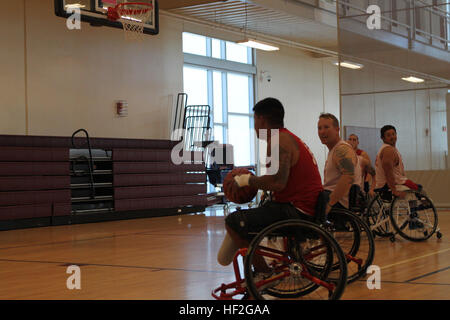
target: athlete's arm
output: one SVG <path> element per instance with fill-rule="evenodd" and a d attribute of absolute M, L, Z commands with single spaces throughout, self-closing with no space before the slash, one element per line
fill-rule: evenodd
<path fill-rule="evenodd" d="M 368 156 L 367 152 L 363 151 L 361 152 L 361 156 L 365 159 L 370 163 L 371 163 L 371 161 L 369 155 Z"/>
<path fill-rule="evenodd" d="M 334 191 L 330 195 L 329 205 L 332 206 L 335 204 L 346 195 L 354 181 L 355 172 L 356 156 L 353 150 L 349 146 L 345 145 L 341 145 L 337 147 L 337 148 L 333 156 L 332 160 L 340 172 L 341 176 Z"/>
<path fill-rule="evenodd" d="M 369 175 L 370 175 L 374 178 L 376 174 L 375 168 L 370 164 L 367 167 L 366 165 L 366 170 Z"/>
<path fill-rule="evenodd" d="M 367 172 L 369 174 L 373 177 L 375 176 L 375 170 L 371 164 L 370 159 L 365 157 L 363 157 L 361 163 L 362 161 L 362 164 L 363 172 Z"/>
<path fill-rule="evenodd" d="M 387 147 L 381 152 L 380 156 L 382 167 L 384 171 L 386 179 L 388 186 L 394 195 L 395 195 L 397 196 L 401 194 L 396 190 L 396 186 L 394 172 L 394 168 L 396 161 L 398 161 L 393 147 Z"/>
<path fill-rule="evenodd" d="M 272 191 L 279 191 L 283 190 L 286 186 L 288 181 L 291 166 L 294 153 L 292 144 L 292 140 L 290 140 L 289 136 L 280 133 L 279 139 L 279 143 L 278 147 L 279 153 L 278 163 L 279 167 L 277 173 L 273 175 L 264 175 L 259 177 L 255 176 L 251 176 L 249 180 L 249 185 L 256 188 L 263 190 Z M 275 165 L 273 158 L 271 165 Z"/>

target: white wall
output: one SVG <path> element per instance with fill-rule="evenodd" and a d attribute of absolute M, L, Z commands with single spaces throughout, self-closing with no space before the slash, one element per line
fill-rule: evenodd
<path fill-rule="evenodd" d="M 6 48 L 0 52 L 1 63 L 0 94 L 3 98 L 0 108 L 2 112 L 0 133 L 8 134 L 53 135 L 70 135 L 79 128 L 86 128 L 91 136 L 104 137 L 147 138 L 169 138 L 168 124 L 174 96 L 182 90 L 182 81 L 181 24 L 163 16 L 160 20 L 160 35 L 146 37 L 143 43 L 126 42 L 120 29 L 104 27 L 92 27 L 82 21 L 82 30 L 68 30 L 65 25 L 66 19 L 54 16 L 53 0 L 26 0 L 26 21 L 21 20 L 24 14 L 23 1 L 9 1 L 7 7 L 1 11 L 2 16 L 0 20 L 3 44 Z M 117 99 L 128 100 L 128 117 L 119 117 L 115 114 L 114 103 Z M 16 21 L 17 26 L 11 27 L 9 21 Z M 26 126 L 26 116 L 28 116 L 28 132 Z M 26 28 L 24 44 L 24 24 Z M 28 114 L 24 111 L 27 104 Z"/>
<path fill-rule="evenodd" d="M 2 98 L 0 124 L 0 134 L 19 134 L 68 136 L 80 128 L 86 128 L 92 137 L 109 137 L 169 139 L 172 113 L 176 100 L 176 94 L 183 91 L 182 76 L 183 65 L 182 42 L 182 32 L 187 31 L 232 41 L 239 40 L 243 36 L 220 29 L 182 21 L 160 13 L 160 34 L 146 37 L 143 43 L 126 42 L 122 30 L 108 27 L 93 27 L 82 21 L 82 30 L 67 30 L 65 19 L 54 15 L 54 0 L 22 0 L 8 2 L 0 14 L 0 32 L 4 45 L 0 53 L 0 94 Z M 280 51 L 271 53 L 256 51 L 256 64 L 258 74 L 256 85 L 256 101 L 271 96 L 279 98 L 286 108 L 286 126 L 305 141 L 316 156 L 322 172 L 327 150 L 317 137 L 317 122 L 319 114 L 324 111 L 331 112 L 339 116 L 338 70 L 330 61 L 316 58 L 298 49 L 282 47 Z M 115 100 L 128 100 L 128 117 L 118 117 L 115 113 L 114 104 Z M 269 71 L 273 80 L 269 83 L 260 81 L 259 75 L 262 70 Z"/>
<path fill-rule="evenodd" d="M 311 54 L 299 49 L 281 46 L 279 51 L 268 52 L 257 50 L 255 59 L 257 72 L 256 79 L 256 93 L 255 102 L 268 97 L 274 97 L 280 100 L 285 108 L 285 126 L 302 139 L 310 148 L 316 158 L 322 176 L 327 153 L 326 147 L 321 144 L 317 132 L 317 121 L 321 112 L 329 112 L 335 114 L 339 119 L 339 79 L 338 68 L 332 64 L 333 59 L 321 58 L 315 58 Z M 213 27 L 207 27 L 192 23 L 183 22 L 183 31 L 201 34 L 207 36 L 230 41 L 242 40 L 244 36 Z M 272 81 L 266 82 L 265 77 L 261 77 L 261 72 L 269 72 Z"/>
<path fill-rule="evenodd" d="M 0 10 L 0 38 L 2 42 L 0 49 L 0 109 L 1 113 L 0 120 L 0 133 L 19 134 L 25 134 L 25 75 L 24 52 L 24 8 L 23 1 L 4 1 L 2 4 L 2 10 Z"/>
<path fill-rule="evenodd" d="M 318 119 L 321 112 L 331 112 L 339 118 L 339 88 L 338 69 L 327 59 L 320 59 L 314 58 L 303 52 L 296 50 L 282 47 L 279 52 L 257 52 L 257 63 L 258 71 L 268 71 L 271 76 L 271 82 L 267 81 L 258 74 L 257 86 L 258 90 L 257 101 L 271 96 L 277 98 L 283 103 L 285 110 L 285 127 L 298 136 L 307 144 L 315 156 L 319 165 L 319 169 L 322 175 L 327 154 L 327 150 L 318 137 L 317 126 Z"/>
<path fill-rule="evenodd" d="M 447 89 L 435 89 L 411 90 L 425 88 L 427 86 L 410 84 L 400 79 L 403 75 L 392 70 L 386 70 L 367 65 L 361 70 L 342 70 L 342 116 L 344 125 L 380 128 L 385 125 L 390 124 L 396 126 L 398 137 L 397 146 L 403 157 L 407 170 L 433 170 L 446 169 L 446 155 L 448 151 L 447 134 L 443 129 L 446 125 L 446 107 L 445 98 Z"/>
<path fill-rule="evenodd" d="M 446 128 L 447 132 L 447 143 L 448 147 L 447 152 L 447 169 L 450 169 L 450 153 L 449 155 L 450 147 L 450 130 L 449 126 L 450 122 L 450 93 L 449 91 L 446 95 L 446 101 L 447 119 L 447 124 Z"/>

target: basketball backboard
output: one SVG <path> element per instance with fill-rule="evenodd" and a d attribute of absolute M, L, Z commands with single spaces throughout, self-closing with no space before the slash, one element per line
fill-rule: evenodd
<path fill-rule="evenodd" d="M 128 2 L 125 0 L 55 0 L 55 13 L 57 16 L 67 18 L 74 13 L 69 9 L 74 8 L 80 8 L 81 14 L 81 21 L 87 22 L 94 26 L 107 26 L 119 28 L 122 28 L 122 24 L 118 21 L 110 21 L 107 17 L 107 11 L 109 6 L 115 6 L 120 2 Z M 133 0 L 133 2 L 142 2 L 149 3 L 153 5 L 152 13 L 145 23 L 143 32 L 147 34 L 158 34 L 159 30 L 158 7 L 158 0 Z"/>

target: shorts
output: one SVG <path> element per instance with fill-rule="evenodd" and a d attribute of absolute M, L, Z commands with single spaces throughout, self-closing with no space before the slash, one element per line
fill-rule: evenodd
<path fill-rule="evenodd" d="M 410 180 L 406 180 L 404 184 L 400 185 L 396 185 L 396 189 L 399 191 L 403 191 L 412 190 L 420 192 L 424 192 L 423 189 L 422 185 L 418 184 L 416 184 Z M 375 188 L 375 192 L 379 193 L 382 199 L 388 201 L 392 201 L 393 197 L 392 193 L 387 184 L 385 184 L 382 188 L 376 189 Z"/>
<path fill-rule="evenodd" d="M 226 217 L 225 222 L 227 226 L 237 233 L 241 237 L 250 241 L 256 233 L 260 232 L 266 227 L 276 222 L 291 219 L 301 219 L 313 222 L 315 218 L 302 212 L 289 203 L 284 203 L 269 201 L 260 207 L 235 211 Z"/>

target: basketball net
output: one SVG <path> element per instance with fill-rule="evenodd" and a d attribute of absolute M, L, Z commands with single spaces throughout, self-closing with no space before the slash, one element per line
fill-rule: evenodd
<path fill-rule="evenodd" d="M 135 41 L 142 41 L 145 22 L 147 22 L 151 16 L 153 11 L 153 7 L 151 3 L 128 2 L 123 2 L 125 3 L 120 3 L 114 7 L 108 7 L 108 19 L 114 21 L 118 21 L 122 24 L 125 36 L 125 39 Z"/>

